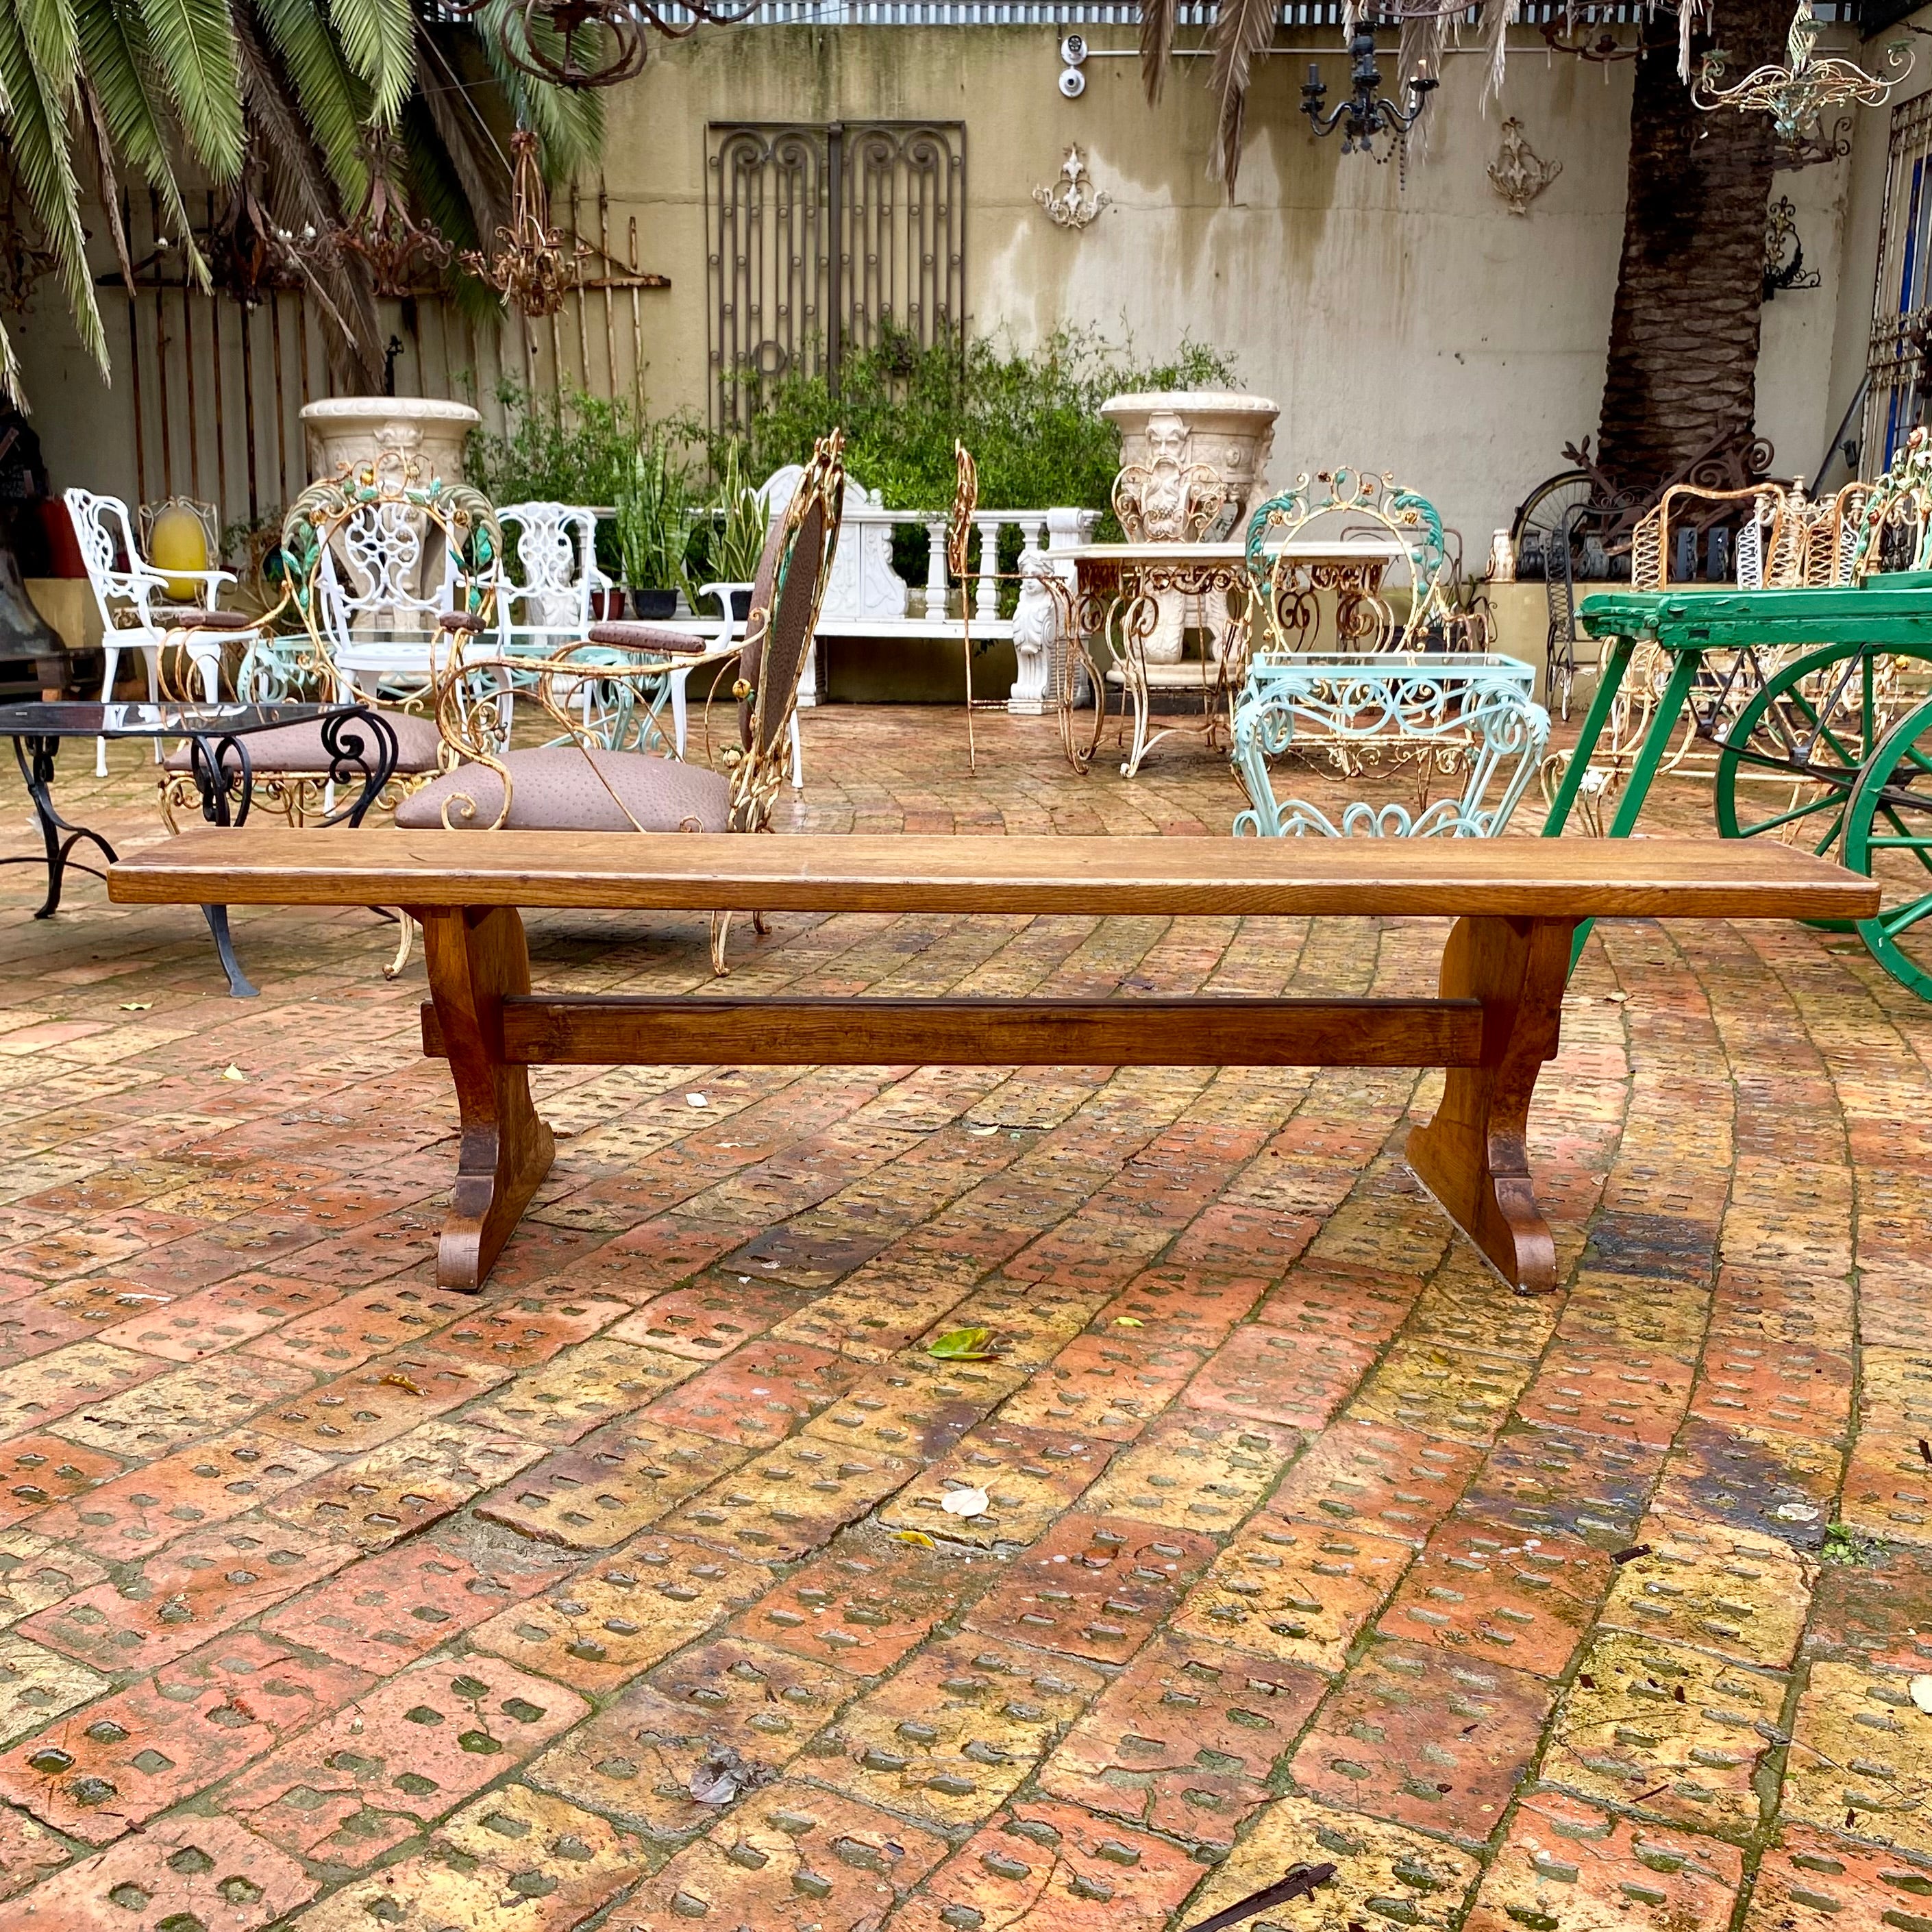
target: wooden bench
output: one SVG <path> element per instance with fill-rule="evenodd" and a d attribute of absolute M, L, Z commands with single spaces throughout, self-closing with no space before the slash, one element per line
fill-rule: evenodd
<path fill-rule="evenodd" d="M 431 1002 L 424 1008 L 424 1052 L 448 1060 L 462 1120 L 458 1174 L 437 1259 L 440 1286 L 477 1291 L 553 1160 L 553 1136 L 533 1109 L 526 1070 L 531 1064 L 1338 1065 L 1446 1068 L 1448 1084 L 1435 1118 L 1411 1134 L 1407 1156 L 1417 1176 L 1484 1255 L 1522 1292 L 1554 1288 L 1554 1242 L 1534 1200 L 1525 1144 L 1528 1109 L 1540 1066 L 1555 1054 L 1573 932 L 1580 921 L 1605 917 L 1858 919 L 1877 911 L 1876 885 L 1774 841 L 1269 841 L 1202 838 L 747 836 L 372 830 L 328 841 L 280 830 L 206 828 L 140 852 L 110 868 L 109 894 L 118 903 L 404 905 L 423 925 Z M 520 908 L 1167 916 L 1450 916 L 1437 997 L 1373 998 L 1146 998 L 1093 999 L 734 998 L 718 983 L 666 998 L 532 994 Z"/>

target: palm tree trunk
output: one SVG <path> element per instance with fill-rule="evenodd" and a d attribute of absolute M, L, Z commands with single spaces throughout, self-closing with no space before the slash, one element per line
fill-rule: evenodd
<path fill-rule="evenodd" d="M 1752 424 L 1762 302 L 1765 224 L 1774 164 L 1772 124 L 1764 114 L 1696 110 L 1678 73 L 1676 20 L 1660 10 L 1642 28 L 1643 55 L 1636 64 L 1624 241 L 1610 340 L 1599 441 L 1600 463 L 1622 485 L 1647 491 L 1678 472 L 1721 439 L 1748 436 Z M 1718 0 L 1718 25 L 1732 80 L 1767 62 L 1781 60 L 1790 0 Z M 1693 44 L 1693 73 L 1708 42 Z"/>

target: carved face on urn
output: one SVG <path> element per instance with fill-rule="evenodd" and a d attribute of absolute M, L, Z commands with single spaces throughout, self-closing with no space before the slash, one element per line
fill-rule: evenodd
<path fill-rule="evenodd" d="M 1164 462 L 1184 464 L 1189 436 L 1187 427 L 1181 417 L 1171 412 L 1156 412 L 1149 418 L 1146 434 L 1148 449 L 1147 462 L 1150 466 Z"/>

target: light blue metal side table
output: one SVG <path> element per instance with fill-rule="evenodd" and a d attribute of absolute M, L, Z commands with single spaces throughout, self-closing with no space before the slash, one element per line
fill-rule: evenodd
<path fill-rule="evenodd" d="M 1251 802 L 1233 821 L 1235 836 L 1487 837 L 1502 832 L 1538 766 L 1549 735 L 1549 714 L 1533 698 L 1534 667 L 1498 654 L 1312 653 L 1257 656 L 1234 711 L 1231 758 Z M 1465 777 L 1460 795 L 1436 799 L 1414 811 L 1400 803 L 1349 802 L 1336 825 L 1318 806 L 1300 799 L 1276 800 L 1268 760 L 1292 750 L 1328 758 L 1342 774 L 1354 776 L 1372 766 L 1416 766 Z"/>

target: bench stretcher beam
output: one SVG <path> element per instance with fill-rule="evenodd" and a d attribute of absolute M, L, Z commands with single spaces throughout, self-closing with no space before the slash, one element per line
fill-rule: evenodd
<path fill-rule="evenodd" d="M 1413 1067 L 1479 1065 L 1483 1053 L 1484 1006 L 1472 999 L 1166 999 L 1099 1000 L 721 998 L 512 995 L 502 1002 L 502 1058 L 511 1064 L 623 1064 L 1057 1066 L 1217 1066 L 1306 1064 Z M 434 1003 L 423 1006 L 424 1053 L 446 1056 Z"/>

